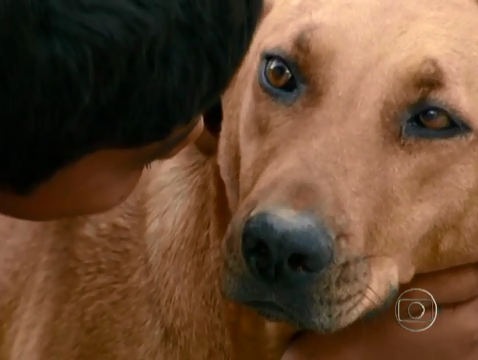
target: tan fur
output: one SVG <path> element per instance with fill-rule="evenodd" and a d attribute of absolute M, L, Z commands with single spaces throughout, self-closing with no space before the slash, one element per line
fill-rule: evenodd
<path fill-rule="evenodd" d="M 249 54 L 223 100 L 225 117 L 217 156 L 202 154 L 192 145 L 174 159 L 154 166 L 145 176 L 135 192 L 124 205 L 104 215 L 47 223 L 36 223 L 0 218 L 0 360 L 189 360 L 277 360 L 296 329 L 288 325 L 267 322 L 251 310 L 223 298 L 220 292 L 229 290 L 222 280 L 237 284 L 236 276 L 246 271 L 238 249 L 240 224 L 247 212 L 285 202 L 293 211 L 311 207 L 336 232 L 337 266 L 348 262 L 348 274 L 338 286 L 327 289 L 326 282 L 338 279 L 337 267 L 329 271 L 327 280 L 314 286 L 314 296 L 331 300 L 323 309 L 336 324 L 323 324 L 325 330 L 343 327 L 377 304 L 370 299 L 377 294 L 385 296 L 388 288 L 407 281 L 417 272 L 429 271 L 478 260 L 478 198 L 478 146 L 475 134 L 445 141 L 402 141 L 397 137 L 396 120 L 402 108 L 419 96 L 413 84 L 432 85 L 437 63 L 442 70 L 442 87 L 434 90 L 434 95 L 462 113 L 471 127 L 478 127 L 478 7 L 473 0 L 275 0 L 262 23 Z M 298 57 L 309 85 L 301 100 L 288 107 L 271 100 L 257 84 L 259 55 L 265 49 L 281 46 L 293 53 L 292 40 L 300 33 L 298 45 L 307 56 Z M 361 299 L 354 311 L 346 315 L 333 297 L 353 293 L 356 289 L 373 291 Z"/>
<path fill-rule="evenodd" d="M 218 283 L 221 266 L 219 244 L 211 241 L 224 225 L 216 212 L 224 209 L 213 181 L 214 170 L 201 155 L 194 151 L 187 151 L 175 161 L 156 167 L 144 178 L 137 191 L 125 205 L 106 215 L 42 224 L 3 219 L 2 240 L 0 244 L 0 313 L 2 323 L 0 360 L 38 359 L 227 359 L 228 342 L 224 325 Z M 152 194 L 168 194 L 159 197 Z"/>
<path fill-rule="evenodd" d="M 364 1 L 344 0 L 277 0 L 274 7 L 262 23 L 251 50 L 226 98 L 226 119 L 219 148 L 219 163 L 233 217 L 226 239 L 226 268 L 224 289 L 229 296 L 235 296 L 243 284 L 247 270 L 240 250 L 242 225 L 249 214 L 259 209 L 285 206 L 296 211 L 311 210 L 334 232 L 336 253 L 333 264 L 308 291 L 314 299 L 308 306 L 314 316 L 317 330 L 332 331 L 342 328 L 383 302 L 399 284 L 408 282 L 415 273 L 431 271 L 478 261 L 477 193 L 478 189 L 478 147 L 475 133 L 444 140 L 404 139 L 400 132 L 400 122 L 408 106 L 426 96 L 445 103 L 475 129 L 478 125 L 478 87 L 475 74 L 478 61 L 478 4 L 471 0 L 420 0 L 416 1 L 368 0 Z M 257 77 L 261 52 L 278 49 L 296 60 L 307 83 L 305 92 L 292 105 L 283 105 L 260 88 Z M 340 300 L 351 296 L 350 302 Z"/>

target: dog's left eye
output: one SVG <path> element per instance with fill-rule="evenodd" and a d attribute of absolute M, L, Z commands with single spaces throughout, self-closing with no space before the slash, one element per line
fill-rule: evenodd
<path fill-rule="evenodd" d="M 404 123 L 403 134 L 408 137 L 416 137 L 432 139 L 435 138 L 450 138 L 470 131 L 470 128 L 462 121 L 458 118 L 454 116 L 449 112 L 441 107 L 423 104 L 413 111 L 407 118 L 406 122 Z"/>

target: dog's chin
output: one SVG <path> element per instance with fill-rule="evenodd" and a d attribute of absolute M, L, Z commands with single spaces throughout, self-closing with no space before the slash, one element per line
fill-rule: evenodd
<path fill-rule="evenodd" d="M 303 313 L 298 313 L 271 301 L 251 300 L 240 301 L 234 300 L 241 305 L 246 307 L 254 311 L 266 320 L 271 322 L 280 323 L 285 323 L 299 330 L 309 330 L 318 331 L 317 326 L 312 320 L 312 317 L 305 315 L 306 311 Z"/>
<path fill-rule="evenodd" d="M 243 284 L 234 277 L 226 277 L 227 281 L 224 281 L 222 291 L 224 297 L 239 305 L 252 310 L 267 321 L 279 323 L 285 323 L 297 329 L 304 330 L 317 330 L 317 325 L 314 321 L 314 317 L 310 311 L 311 307 L 299 298 L 297 302 L 292 301 L 286 302 L 279 302 L 271 290 L 266 293 L 259 291 L 254 291 L 252 286 L 242 286 Z"/>
<path fill-rule="evenodd" d="M 297 318 L 286 309 L 272 302 L 252 300 L 242 302 L 241 304 L 250 308 L 266 319 L 273 322 L 284 322 L 296 325 L 298 322 Z"/>
<path fill-rule="evenodd" d="M 248 308 L 256 313 L 267 321 L 277 323 L 286 323 L 299 331 L 306 330 L 324 333 L 330 333 L 338 330 L 354 320 L 358 315 L 353 319 L 348 316 L 345 318 L 341 317 L 327 316 L 333 309 L 314 306 L 314 302 L 304 299 L 308 296 L 302 296 L 279 298 L 271 292 L 258 294 L 260 293 L 252 290 L 250 286 L 242 287 L 240 282 L 228 282 L 229 285 L 234 284 L 234 286 L 227 286 L 223 287 L 223 296 L 241 306 Z"/>
<path fill-rule="evenodd" d="M 335 317 L 324 317 L 321 313 L 321 309 L 314 309 L 313 311 L 308 307 L 301 307 L 301 309 L 293 309 L 283 306 L 272 301 L 258 300 L 243 300 L 235 299 L 228 297 L 233 301 L 254 311 L 260 316 L 268 321 L 278 323 L 286 323 L 299 331 L 312 331 L 324 334 L 333 333 L 345 327 L 361 317 L 362 314 L 357 312 L 350 312 L 347 316 Z M 325 314 L 331 309 L 324 309 Z"/>
<path fill-rule="evenodd" d="M 270 301 L 261 301 L 257 300 L 241 301 L 240 304 L 253 310 L 267 321 L 287 323 L 300 331 L 307 330 L 326 334 L 333 333 L 346 327 L 359 320 L 369 320 L 381 315 L 390 309 L 397 291 L 391 291 L 390 294 L 383 304 L 372 310 L 363 312 L 360 311 L 360 304 L 355 311 L 345 311 L 348 315 L 335 318 L 324 319 L 320 314 L 321 310 L 310 311 L 310 309 L 305 309 L 302 313 L 296 312 Z M 344 309 L 351 306 L 344 305 Z"/>
<path fill-rule="evenodd" d="M 276 284 L 266 284 L 257 280 L 246 271 L 234 271 L 241 266 L 227 262 L 223 274 L 222 292 L 227 299 L 253 310 L 262 317 L 271 322 L 281 322 L 289 324 L 298 330 L 308 330 L 323 333 L 333 333 L 346 327 L 360 319 L 364 319 L 379 315 L 385 310 L 389 308 L 395 297 L 399 282 L 397 268 L 393 259 L 377 257 L 368 259 L 361 265 L 368 270 L 363 281 L 346 281 L 341 284 L 337 284 L 337 276 L 346 274 L 340 266 L 319 278 L 313 283 L 305 286 L 291 287 L 280 286 Z M 348 268 L 348 273 L 355 274 L 360 269 L 355 267 Z"/>
<path fill-rule="evenodd" d="M 389 283 L 389 287 L 380 292 L 380 296 L 373 298 L 377 293 L 368 286 L 368 291 L 358 292 L 353 296 L 349 296 L 346 302 L 340 300 L 336 295 L 323 293 L 320 298 L 307 293 L 291 293 L 257 287 L 249 280 L 245 280 L 243 276 L 226 276 L 223 285 L 223 295 L 228 299 L 242 306 L 249 308 L 269 322 L 286 323 L 299 331 L 306 330 L 327 334 L 333 333 L 346 327 L 359 320 L 365 320 L 382 314 L 385 310 L 389 309 L 397 293 L 396 287 Z"/>

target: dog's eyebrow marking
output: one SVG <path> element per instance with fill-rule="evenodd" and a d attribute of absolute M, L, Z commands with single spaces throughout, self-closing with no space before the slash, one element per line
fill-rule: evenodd
<path fill-rule="evenodd" d="M 308 86 L 308 97 L 314 101 L 314 106 L 317 106 L 317 102 L 322 98 L 327 89 L 330 77 L 328 73 L 333 56 L 333 50 L 326 41 L 322 38 L 322 26 L 315 23 L 303 24 L 303 27 L 292 36 L 290 42 L 290 53 L 300 68 L 304 81 Z"/>
<path fill-rule="evenodd" d="M 312 33 L 316 28 L 317 26 L 310 25 L 303 29 L 295 35 L 292 41 L 292 48 L 293 52 L 297 54 L 300 57 L 306 57 L 310 54 L 311 50 Z"/>
<path fill-rule="evenodd" d="M 413 74 L 412 83 L 414 87 L 420 92 L 429 92 L 443 86 L 444 80 L 444 72 L 440 66 L 438 61 L 433 58 L 425 58 L 420 64 L 417 71 Z"/>
<path fill-rule="evenodd" d="M 307 56 L 310 52 L 310 35 L 306 31 L 302 30 L 295 36 L 292 43 L 292 47 L 294 51 L 298 53 L 302 56 Z"/>

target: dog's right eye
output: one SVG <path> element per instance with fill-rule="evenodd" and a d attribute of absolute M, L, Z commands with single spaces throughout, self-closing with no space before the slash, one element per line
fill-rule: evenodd
<path fill-rule="evenodd" d="M 289 65 L 287 60 L 278 55 L 264 55 L 260 68 L 259 81 L 262 88 L 271 96 L 287 103 L 293 102 L 299 94 L 299 84 L 296 76 L 294 73 L 294 66 Z"/>
<path fill-rule="evenodd" d="M 268 84 L 273 87 L 280 90 L 287 92 L 293 92 L 297 87 L 295 79 L 287 65 L 279 58 L 272 58 L 266 61 L 264 72 L 264 77 Z"/>

